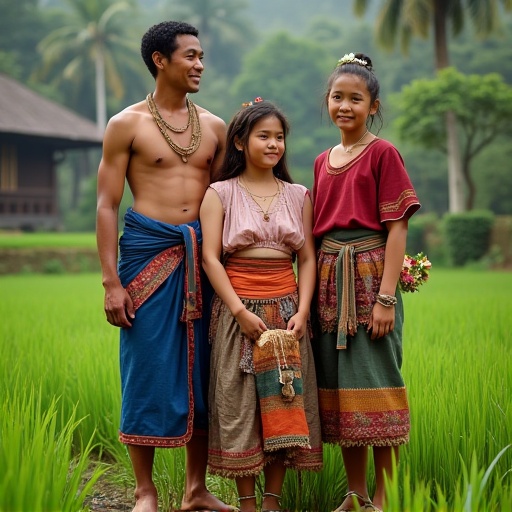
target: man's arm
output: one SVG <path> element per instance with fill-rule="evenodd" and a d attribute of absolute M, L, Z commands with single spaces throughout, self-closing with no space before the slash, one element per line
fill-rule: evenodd
<path fill-rule="evenodd" d="M 216 116 L 212 116 L 213 118 L 212 126 L 213 130 L 216 135 L 218 140 L 216 153 L 211 165 L 210 170 L 210 175 L 211 177 L 215 176 L 222 163 L 224 159 L 226 148 L 226 140 L 227 130 L 225 122 L 220 118 Z"/>
<path fill-rule="evenodd" d="M 127 169 L 130 158 L 131 140 L 126 121 L 118 113 L 108 124 L 105 133 L 103 145 L 103 154 L 98 171 L 96 232 L 98 252 L 102 270 L 102 281 L 105 291 L 105 301 L 104 305 L 107 321 L 113 325 L 120 327 L 130 327 L 134 314 L 133 304 L 127 292 L 122 286 L 117 273 L 118 247 L 118 212 L 123 193 Z"/>

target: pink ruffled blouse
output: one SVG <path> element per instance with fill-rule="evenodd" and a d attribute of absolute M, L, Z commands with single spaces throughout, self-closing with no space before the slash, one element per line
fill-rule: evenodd
<path fill-rule="evenodd" d="M 290 255 L 299 250 L 305 242 L 302 216 L 304 201 L 309 192 L 306 187 L 299 184 L 291 184 L 279 180 L 280 192 L 268 211 L 269 221 L 263 220 L 263 213 L 260 207 L 250 195 L 239 183 L 238 177 L 213 183 L 209 186 L 216 191 L 223 205 L 225 217 L 224 221 L 222 243 L 224 253 L 231 254 L 244 249 L 258 247 L 275 249 Z"/>

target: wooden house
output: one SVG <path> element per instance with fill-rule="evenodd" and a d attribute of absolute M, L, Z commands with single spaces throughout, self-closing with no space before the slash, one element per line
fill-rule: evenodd
<path fill-rule="evenodd" d="M 5 75 L 0 73 L 0 229 L 57 229 L 60 223 L 57 189 L 56 168 L 64 151 L 73 149 L 101 147 L 102 135 L 93 122 L 80 116 L 66 108 L 41 96 L 20 83 Z"/>

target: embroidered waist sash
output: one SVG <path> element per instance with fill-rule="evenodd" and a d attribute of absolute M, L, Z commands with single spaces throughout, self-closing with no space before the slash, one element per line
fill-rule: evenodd
<path fill-rule="evenodd" d="M 201 282 L 199 264 L 199 243 L 202 239 L 198 221 L 189 224 L 171 225 L 151 219 L 129 208 L 125 216 L 125 231 L 120 239 L 120 248 L 121 258 L 119 264 L 119 274 L 123 283 L 132 299 L 135 309 L 139 308 L 172 273 L 184 257 L 185 261 L 185 274 L 183 311 L 179 320 L 185 322 L 201 318 L 202 308 Z"/>
<path fill-rule="evenodd" d="M 281 259 L 262 259 L 235 257 L 230 257 L 225 264 L 226 272 L 234 289 L 239 297 L 244 297 L 256 299 L 262 299 L 278 297 L 293 293 L 297 288 L 296 279 L 290 259 L 285 258 Z"/>
<path fill-rule="evenodd" d="M 355 254 L 382 247 L 386 244 L 387 233 L 368 230 L 355 230 L 350 232 L 344 231 L 332 231 L 324 236 L 320 249 L 326 253 L 338 254 L 336 265 L 336 288 L 338 315 L 337 344 L 337 349 L 346 349 L 346 336 L 355 334 L 357 327 L 357 317 L 356 312 L 354 258 Z M 346 238 L 350 234 L 350 239 Z"/>

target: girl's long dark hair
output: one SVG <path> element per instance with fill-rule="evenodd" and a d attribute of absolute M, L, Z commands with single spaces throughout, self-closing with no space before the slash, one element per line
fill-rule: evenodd
<path fill-rule="evenodd" d="M 227 134 L 226 149 L 224 160 L 219 169 L 212 178 L 212 181 L 222 181 L 239 176 L 243 172 L 246 167 L 246 163 L 245 152 L 237 149 L 234 142 L 240 142 L 245 148 L 251 132 L 255 124 L 262 119 L 266 117 L 273 116 L 277 118 L 282 124 L 285 140 L 289 132 L 289 124 L 285 116 L 275 105 L 268 101 L 264 100 L 245 107 L 236 113 L 229 125 Z M 289 183 L 294 183 L 289 173 L 286 158 L 286 148 L 284 154 L 273 169 L 273 173 L 277 178 Z"/>

